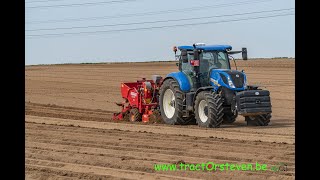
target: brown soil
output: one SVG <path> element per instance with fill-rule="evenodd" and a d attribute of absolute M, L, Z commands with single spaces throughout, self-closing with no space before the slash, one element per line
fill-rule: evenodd
<path fill-rule="evenodd" d="M 121 102 L 120 89 L 120 82 L 135 81 L 143 77 L 149 78 L 153 74 L 165 75 L 176 70 L 175 62 L 104 64 L 26 66 L 26 150 L 26 179 L 184 179 L 188 178 L 205 179 L 294 179 L 295 163 L 294 139 L 295 135 L 294 76 L 295 60 L 250 60 L 237 62 L 238 69 L 244 69 L 248 76 L 249 84 L 259 84 L 265 86 L 271 93 L 273 112 L 270 126 L 262 127 L 247 127 L 243 117 L 238 117 L 237 121 L 230 125 L 223 125 L 217 129 L 200 128 L 195 125 L 179 126 L 174 126 L 158 123 L 144 124 L 140 122 L 115 122 L 111 120 L 112 114 L 120 110 L 113 102 Z M 158 172 L 154 170 L 154 164 L 183 162 L 188 163 L 200 163 L 210 161 L 216 163 L 253 163 L 268 164 L 269 170 L 265 171 L 176 171 Z M 282 162 L 288 165 L 286 171 L 273 172 L 269 168 Z"/>

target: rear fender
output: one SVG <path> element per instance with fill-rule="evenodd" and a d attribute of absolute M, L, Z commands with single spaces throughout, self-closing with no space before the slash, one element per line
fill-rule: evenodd
<path fill-rule="evenodd" d="M 182 91 L 186 93 L 187 92 L 189 92 L 191 88 L 190 83 L 186 75 L 182 72 L 174 72 L 169 74 L 168 74 L 164 80 L 163 82 L 167 79 L 174 79 L 177 83 L 178 81 L 179 86 Z"/>

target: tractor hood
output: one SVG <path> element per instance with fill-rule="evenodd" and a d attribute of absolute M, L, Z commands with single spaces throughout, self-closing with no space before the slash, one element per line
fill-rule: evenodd
<path fill-rule="evenodd" d="M 214 87 L 215 91 L 216 90 L 221 86 L 225 87 L 231 90 L 238 91 L 242 91 L 246 89 L 247 82 L 245 73 L 236 70 L 224 69 L 212 69 L 210 73 L 210 85 Z"/>

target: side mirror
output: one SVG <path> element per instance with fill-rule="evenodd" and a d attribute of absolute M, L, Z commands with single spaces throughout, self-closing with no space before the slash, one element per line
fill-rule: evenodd
<path fill-rule="evenodd" d="M 243 60 L 248 60 L 247 53 L 247 48 L 242 48 L 242 56 Z"/>
<path fill-rule="evenodd" d="M 174 53 L 176 54 L 177 51 L 177 47 L 175 45 L 173 48 Z"/>
<path fill-rule="evenodd" d="M 187 63 L 188 61 L 187 51 L 181 51 L 181 59 L 183 63 Z"/>

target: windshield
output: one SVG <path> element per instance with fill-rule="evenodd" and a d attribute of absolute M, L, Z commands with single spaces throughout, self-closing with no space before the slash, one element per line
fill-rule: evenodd
<path fill-rule="evenodd" d="M 226 53 L 221 51 L 220 52 L 214 51 L 211 51 L 207 52 L 202 52 L 200 55 L 200 71 L 203 72 L 207 72 L 211 69 L 230 69 L 229 64 L 228 57 Z"/>

